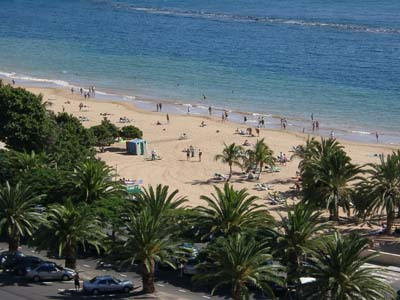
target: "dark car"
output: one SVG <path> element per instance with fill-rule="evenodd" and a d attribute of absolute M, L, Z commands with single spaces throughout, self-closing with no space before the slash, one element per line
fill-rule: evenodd
<path fill-rule="evenodd" d="M 24 256 L 26 257 L 22 257 L 13 267 L 12 270 L 15 274 L 20 275 L 25 275 L 27 272 L 27 270 L 36 268 L 36 267 L 44 262 L 41 258 L 33 256 Z"/>
<path fill-rule="evenodd" d="M 22 252 L 18 251 L 13 252 L 5 251 L 0 254 L 0 268 L 4 270 L 12 270 L 14 266 L 20 262 L 23 257 L 25 257 L 25 256 Z"/>

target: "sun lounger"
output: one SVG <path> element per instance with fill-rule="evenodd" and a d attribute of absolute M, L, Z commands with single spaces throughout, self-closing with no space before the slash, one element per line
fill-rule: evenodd
<path fill-rule="evenodd" d="M 280 168 L 276 167 L 272 167 L 268 169 L 267 172 L 268 173 L 272 173 L 279 172 L 282 170 Z"/>

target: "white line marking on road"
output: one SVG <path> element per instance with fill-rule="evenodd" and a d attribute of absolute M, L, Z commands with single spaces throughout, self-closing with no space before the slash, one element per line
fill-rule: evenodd
<path fill-rule="evenodd" d="M 207 299 L 211 299 L 211 297 L 207 296 L 202 296 L 202 297 Z"/>
<path fill-rule="evenodd" d="M 59 288 L 58 290 L 59 292 L 63 292 L 67 289 L 63 289 Z"/>
<path fill-rule="evenodd" d="M 187 291 L 180 289 L 177 291 L 184 293 L 188 292 Z"/>
<path fill-rule="evenodd" d="M 41 282 L 45 285 L 52 285 L 52 282 Z"/>
<path fill-rule="evenodd" d="M 162 284 L 157 284 L 158 286 L 162 287 L 166 286 Z"/>
<path fill-rule="evenodd" d="M 84 264 L 82 265 L 85 267 L 90 268 L 91 266 Z"/>
<path fill-rule="evenodd" d="M 127 275 L 123 274 L 118 274 L 123 277 L 127 277 Z"/>

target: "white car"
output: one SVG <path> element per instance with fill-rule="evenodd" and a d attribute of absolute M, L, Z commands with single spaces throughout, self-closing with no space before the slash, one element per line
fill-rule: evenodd
<path fill-rule="evenodd" d="M 118 292 L 129 293 L 133 288 L 133 283 L 128 280 L 120 280 L 108 275 L 106 276 L 99 276 L 95 277 L 89 281 L 85 281 L 83 284 L 83 290 L 88 293 L 95 295 L 102 293 L 109 293 Z"/>
<path fill-rule="evenodd" d="M 47 263 L 45 262 L 36 267 L 32 269 L 26 269 L 26 277 L 36 282 L 47 280 L 58 280 L 65 281 L 70 280 L 74 277 L 76 273 L 74 270 L 67 268 L 63 268 L 53 263 Z"/>

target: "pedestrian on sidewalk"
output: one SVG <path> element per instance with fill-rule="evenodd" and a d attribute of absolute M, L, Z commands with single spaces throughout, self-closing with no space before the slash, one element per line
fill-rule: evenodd
<path fill-rule="evenodd" d="M 79 291 L 80 289 L 80 279 L 79 274 L 77 271 L 75 275 L 74 274 L 74 279 L 75 291 Z"/>

